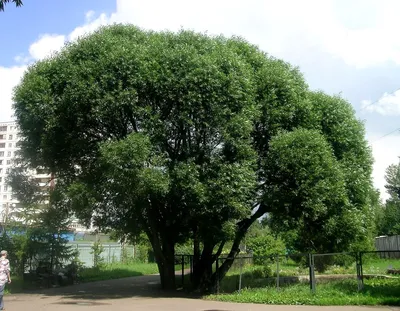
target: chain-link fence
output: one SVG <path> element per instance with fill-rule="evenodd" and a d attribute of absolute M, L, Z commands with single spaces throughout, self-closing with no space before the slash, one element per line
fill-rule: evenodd
<path fill-rule="evenodd" d="M 355 292 L 361 290 L 362 286 L 361 279 L 361 268 L 359 260 L 359 253 L 328 253 L 326 254 L 312 254 L 311 257 L 312 260 L 311 264 L 313 272 L 311 286 L 312 291 L 316 291 L 319 286 L 344 289 Z"/>
<path fill-rule="evenodd" d="M 274 287 L 278 288 L 292 285 L 293 284 L 304 284 L 308 287 L 310 274 L 309 265 L 309 254 L 288 254 L 286 255 L 280 255 L 261 257 L 245 255 L 237 256 L 230 270 L 218 285 L 218 289 L 220 293 L 228 293 L 237 291 L 239 292 L 243 289 L 253 288 Z M 218 258 L 218 265 L 222 264 L 225 258 Z"/>
<path fill-rule="evenodd" d="M 111 243 L 107 244 L 102 244 L 103 250 L 101 254 L 101 257 L 105 263 L 109 264 L 115 262 L 119 262 L 123 261 L 124 257 L 133 259 L 135 256 L 135 251 L 134 246 L 127 246 L 126 245 L 124 249 L 120 244 L 114 244 Z M 78 259 L 82 262 L 85 267 L 92 267 L 94 264 L 93 243 L 67 243 L 72 249 L 77 251 L 78 255 Z"/>
<path fill-rule="evenodd" d="M 285 287 L 296 286 L 302 289 L 307 288 L 314 292 L 324 288 L 334 289 L 339 288 L 349 291 L 356 292 L 362 289 L 362 266 L 360 253 L 331 253 L 327 254 L 294 254 L 278 255 L 267 257 L 258 257 L 247 255 L 241 255 L 236 258 L 230 270 L 217 286 L 219 293 L 228 293 L 239 292 L 243 289 L 268 288 L 275 288 L 278 290 Z M 219 258 L 217 262 L 219 266 L 224 262 L 225 258 Z"/>
<path fill-rule="evenodd" d="M 355 293 L 377 286 L 389 291 L 400 286 L 400 250 L 398 251 L 384 251 L 349 253 L 303 254 L 291 254 L 259 257 L 246 254 L 238 255 L 226 275 L 216 284 L 216 292 L 221 294 L 239 292 L 245 289 L 274 289 L 278 290 L 293 287 L 300 291 L 308 291 L 315 292 L 322 291 Z M 177 284 L 183 287 L 190 286 L 193 274 L 193 255 L 180 255 L 176 257 Z M 213 264 L 213 273 L 226 261 L 226 256 L 219 256 Z"/>

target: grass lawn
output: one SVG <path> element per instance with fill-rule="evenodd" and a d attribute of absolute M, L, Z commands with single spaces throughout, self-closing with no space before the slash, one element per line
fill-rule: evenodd
<path fill-rule="evenodd" d="M 17 276 L 11 276 L 12 282 L 11 284 L 7 284 L 5 288 L 5 294 L 15 293 L 19 293 L 23 292 L 26 287 L 24 283 L 22 278 Z"/>
<path fill-rule="evenodd" d="M 376 279 L 365 282 L 365 289 L 361 292 L 357 292 L 357 285 L 356 280 L 348 280 L 338 281 L 322 284 L 317 284 L 316 294 L 312 294 L 308 284 L 297 284 L 284 287 L 278 290 L 274 287 L 270 287 L 247 289 L 242 290 L 241 293 L 224 294 L 207 296 L 206 299 L 211 300 L 247 303 L 274 304 L 297 305 L 389 305 L 396 306 L 400 305 L 400 279 L 386 280 L 380 280 Z"/>
<path fill-rule="evenodd" d="M 211 295 L 204 298 L 209 299 L 223 301 L 270 304 L 309 305 L 400 305 L 400 278 L 384 279 L 373 278 L 364 280 L 364 291 L 358 292 L 357 279 L 334 279 L 333 275 L 356 274 L 355 263 L 349 262 L 346 267 L 334 265 L 329 267 L 322 273 L 316 272 L 316 275 L 332 275 L 332 279 L 326 279 L 317 285 L 315 294 L 311 293 L 308 282 L 302 283 L 282 284 L 285 279 L 281 278 L 280 289 L 276 290 L 276 268 L 276 264 L 264 266 L 246 266 L 242 268 L 242 291 L 238 294 L 239 271 L 237 267 L 231 270 L 222 281 L 220 285 L 220 295 Z M 364 261 L 363 270 L 365 274 L 386 275 L 388 267 L 400 268 L 400 259 L 384 259 L 370 258 Z M 280 277 L 291 276 L 308 276 L 308 269 L 290 260 L 281 263 L 279 273 Z"/>

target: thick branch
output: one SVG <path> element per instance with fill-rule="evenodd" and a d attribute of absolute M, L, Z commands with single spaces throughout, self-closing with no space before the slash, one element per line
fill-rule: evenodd
<path fill-rule="evenodd" d="M 265 204 L 261 203 L 259 207 L 255 213 L 250 217 L 241 221 L 237 225 L 237 229 L 234 241 L 232 246 L 230 252 L 225 260 L 218 270 L 213 276 L 212 278 L 214 289 L 216 284 L 217 278 L 220 280 L 224 277 L 229 270 L 233 263 L 236 257 L 240 251 L 240 244 L 242 240 L 246 234 L 250 226 L 259 218 L 269 211 Z"/>
<path fill-rule="evenodd" d="M 217 251 L 213 257 L 213 264 L 221 254 L 223 250 L 223 248 L 225 245 L 226 241 L 222 241 Z"/>

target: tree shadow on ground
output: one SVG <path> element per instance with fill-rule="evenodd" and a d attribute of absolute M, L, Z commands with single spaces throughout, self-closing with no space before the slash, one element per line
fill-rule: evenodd
<path fill-rule="evenodd" d="M 181 283 L 181 275 L 177 274 L 177 285 L 178 289 L 175 291 L 165 291 L 161 289 L 160 280 L 159 275 L 152 275 L 138 276 L 123 278 L 90 282 L 61 287 L 45 289 L 29 290 L 22 291 L 25 294 L 31 294 L 40 295 L 42 299 L 46 299 L 47 297 L 60 296 L 64 298 L 80 300 L 104 300 L 109 299 L 136 298 L 200 298 L 201 296 L 197 294 L 194 294 L 182 288 Z M 184 280 L 188 280 L 186 276 Z M 11 294 L 15 295 L 19 294 Z"/>

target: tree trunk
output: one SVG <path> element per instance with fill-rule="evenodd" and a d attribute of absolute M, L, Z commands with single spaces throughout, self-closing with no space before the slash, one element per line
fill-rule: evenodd
<path fill-rule="evenodd" d="M 210 287 L 212 278 L 213 271 L 212 267 L 217 257 L 213 253 L 215 246 L 215 242 L 204 242 L 203 250 L 199 259 L 195 263 L 193 271 L 193 276 L 192 283 L 193 289 L 198 290 L 202 292 L 209 292 Z M 217 251 L 220 252 L 220 250 Z"/>
<path fill-rule="evenodd" d="M 174 258 L 172 261 L 168 260 L 168 261 L 157 262 L 158 267 L 160 275 L 161 286 L 163 290 L 172 291 L 176 289 L 176 284 L 175 269 Z"/>
<path fill-rule="evenodd" d="M 257 211 L 249 218 L 245 219 L 241 221 L 237 224 L 237 229 L 234 241 L 229 254 L 217 271 L 212 275 L 211 282 L 211 286 L 210 291 L 215 292 L 217 288 L 217 284 L 223 279 L 231 267 L 236 257 L 240 252 L 240 244 L 247 232 L 250 226 L 259 218 L 267 212 L 265 205 L 260 205 Z"/>
<path fill-rule="evenodd" d="M 160 275 L 161 287 L 165 290 L 176 290 L 175 277 L 175 243 L 171 242 L 166 234 L 159 236 L 164 236 L 160 239 L 158 234 L 152 234 L 149 230 L 148 236 L 153 248 L 154 254 L 156 260 Z"/>
<path fill-rule="evenodd" d="M 197 231 L 197 227 L 194 227 L 193 232 L 193 266 L 199 265 L 198 264 L 200 260 L 200 241 L 199 236 Z"/>

